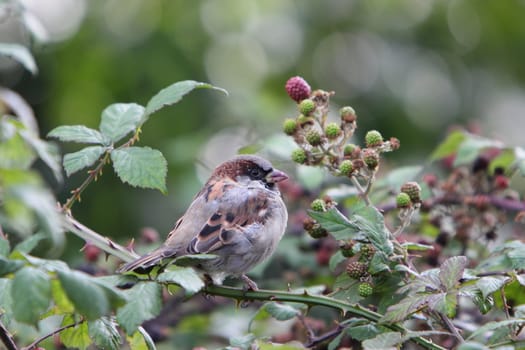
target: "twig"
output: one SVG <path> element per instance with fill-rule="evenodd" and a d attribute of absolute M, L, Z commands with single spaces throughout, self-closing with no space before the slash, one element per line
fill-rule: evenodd
<path fill-rule="evenodd" d="M 315 334 L 311 328 L 310 328 L 306 322 L 305 316 L 301 313 L 300 312 L 297 316 L 298 319 L 306 330 L 308 342 L 310 342 L 315 338 Z"/>
<path fill-rule="evenodd" d="M 505 313 L 506 319 L 510 319 L 511 317 L 510 313 L 509 312 L 509 307 L 505 293 L 504 288 L 501 288 L 500 290 L 503 307 L 503 309 Z"/>
<path fill-rule="evenodd" d="M 340 323 L 336 328 L 323 334 L 320 336 L 311 338 L 305 345 L 306 348 L 312 348 L 315 346 L 325 342 L 337 336 L 343 331 L 345 327 L 343 327 Z"/>
<path fill-rule="evenodd" d="M 438 312 L 438 314 L 443 322 L 444 322 L 446 326 L 453 335 L 462 343 L 464 342 L 464 339 L 452 322 L 447 316 L 440 312 Z"/>
<path fill-rule="evenodd" d="M 48 334 L 44 335 L 36 340 L 26 347 L 25 347 L 20 350 L 30 350 L 35 348 L 39 343 L 48 338 L 54 336 L 54 335 L 59 333 L 66 329 L 74 327 L 84 322 L 84 320 L 80 320 L 82 321 L 77 322 L 67 325 L 61 327 L 55 330 Z"/>
<path fill-rule="evenodd" d="M 65 216 L 66 220 L 66 228 L 73 233 L 85 241 L 93 244 L 107 253 L 117 257 L 125 262 L 130 262 L 138 258 L 140 256 L 107 238 L 102 236 L 79 222 L 70 215 L 68 214 Z"/>
<path fill-rule="evenodd" d="M 359 193 L 365 202 L 367 206 L 371 205 L 371 203 L 365 191 L 355 176 L 351 176 L 350 179 L 351 181 L 357 189 Z"/>
<path fill-rule="evenodd" d="M 83 191 L 84 191 L 93 180 L 95 180 L 98 175 L 101 171 L 104 166 L 107 162 L 111 153 L 106 152 L 104 156 L 100 159 L 97 165 L 94 169 L 88 171 L 88 176 L 83 182 L 80 186 L 72 191 L 72 195 L 66 202 L 63 206 L 63 211 L 69 211 L 75 202 L 79 200 Z"/>
<path fill-rule="evenodd" d="M 5 346 L 7 350 L 18 350 L 17 346 L 12 336 L 2 322 L 0 320 L 0 338 Z"/>

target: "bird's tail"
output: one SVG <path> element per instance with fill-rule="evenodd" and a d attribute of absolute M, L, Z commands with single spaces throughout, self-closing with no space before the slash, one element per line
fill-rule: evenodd
<path fill-rule="evenodd" d="M 117 271 L 118 273 L 122 273 L 136 270 L 145 271 L 151 270 L 154 266 L 158 265 L 162 265 L 162 261 L 170 258 L 174 258 L 176 254 L 175 250 L 164 246 L 163 246 L 151 252 L 146 254 L 135 260 L 120 267 Z"/>

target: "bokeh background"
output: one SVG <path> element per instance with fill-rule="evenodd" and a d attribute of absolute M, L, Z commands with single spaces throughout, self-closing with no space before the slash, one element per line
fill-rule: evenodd
<path fill-rule="evenodd" d="M 284 85 L 288 77 L 302 75 L 312 87 L 335 91 L 333 111 L 344 105 L 354 106 L 359 118 L 359 137 L 370 129 L 378 129 L 385 137 L 396 136 L 401 140 L 401 149 L 388 158 L 394 164 L 421 163 L 453 125 L 465 125 L 487 136 L 502 139 L 510 145 L 522 145 L 525 122 L 525 0 L 488 1 L 351 0 L 207 0 L 203 1 L 77 0 L 0 1 L 0 41 L 21 43 L 31 48 L 39 67 L 39 75 L 32 76 L 11 59 L 0 58 L 0 84 L 19 92 L 34 107 L 43 135 L 58 125 L 83 124 L 97 128 L 101 112 L 107 105 L 117 102 L 134 102 L 145 104 L 156 92 L 176 81 L 190 79 L 212 83 L 230 91 L 228 97 L 214 91 L 198 90 L 179 103 L 158 113 L 144 126 L 140 144 L 162 150 L 169 163 L 168 196 L 149 190 L 134 189 L 120 183 L 109 167 L 98 182 L 90 187 L 74 211 L 78 218 L 97 231 L 121 240 L 138 235 L 142 227 L 152 227 L 163 233 L 168 232 L 200 186 L 208 171 L 217 163 L 249 145 L 271 145 L 260 150 L 280 167 L 293 172 L 295 168 L 279 150 L 284 148 L 279 137 L 282 119 L 296 115 L 295 104 L 286 95 Z M 76 174 L 64 184 L 52 184 L 61 198 L 66 198 L 70 190 L 79 185 L 85 174 Z M 76 145 L 61 145 L 63 152 L 78 150 Z M 21 3 L 27 10 L 21 18 L 18 7 Z"/>

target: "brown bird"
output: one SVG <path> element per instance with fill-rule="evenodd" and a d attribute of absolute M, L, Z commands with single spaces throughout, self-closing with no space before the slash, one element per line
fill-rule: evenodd
<path fill-rule="evenodd" d="M 216 258 L 200 262 L 198 268 L 205 272 L 215 284 L 221 284 L 227 276 L 241 277 L 250 289 L 257 289 L 257 285 L 244 274 L 273 253 L 285 231 L 288 214 L 276 184 L 289 178 L 285 173 L 273 168 L 270 162 L 258 156 L 244 155 L 236 157 L 217 166 L 204 186 L 196 196 L 185 213 L 178 221 L 161 247 L 120 268 L 119 272 L 150 268 L 158 264 L 162 265 L 162 260 L 190 254 L 215 254 Z"/>

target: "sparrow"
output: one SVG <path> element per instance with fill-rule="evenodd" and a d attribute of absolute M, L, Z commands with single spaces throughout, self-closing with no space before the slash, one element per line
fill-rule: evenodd
<path fill-rule="evenodd" d="M 148 269 L 156 265 L 162 265 L 163 260 L 191 254 L 212 254 L 217 256 L 212 259 L 200 261 L 196 268 L 204 272 L 214 284 L 220 285 L 227 276 L 241 277 L 250 289 L 257 290 L 257 284 L 247 277 L 246 273 L 271 255 L 275 250 L 286 229 L 288 213 L 276 184 L 289 178 L 284 172 L 274 169 L 269 161 L 255 155 L 241 155 L 225 162 L 216 167 L 202 189 L 198 192 L 187 210 L 177 222 L 165 241 L 160 247 L 130 263 L 124 265 L 117 272 L 123 272 Z"/>

